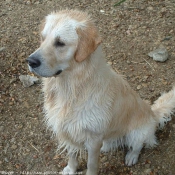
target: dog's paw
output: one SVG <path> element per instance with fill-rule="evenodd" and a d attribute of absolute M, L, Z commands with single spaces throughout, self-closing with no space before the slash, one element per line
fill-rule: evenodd
<path fill-rule="evenodd" d="M 132 152 L 128 152 L 125 158 L 125 163 L 127 166 L 131 166 L 137 163 L 139 155 L 138 153 Z"/>
<path fill-rule="evenodd" d="M 68 165 L 63 169 L 62 174 L 65 175 L 72 175 L 76 174 L 76 171 L 71 169 Z"/>

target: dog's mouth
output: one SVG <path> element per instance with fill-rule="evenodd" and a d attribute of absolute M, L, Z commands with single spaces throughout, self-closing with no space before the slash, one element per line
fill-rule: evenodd
<path fill-rule="evenodd" d="M 59 75 L 62 71 L 63 70 L 58 70 L 55 75 Z"/>

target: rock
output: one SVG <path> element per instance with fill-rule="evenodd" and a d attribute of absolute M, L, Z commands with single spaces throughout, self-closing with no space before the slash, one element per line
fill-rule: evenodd
<path fill-rule="evenodd" d="M 149 168 L 147 169 L 145 169 L 143 173 L 143 175 L 147 175 L 151 173 L 151 169 Z"/>
<path fill-rule="evenodd" d="M 146 8 L 148 9 L 146 10 L 153 11 L 153 7 L 151 6 Z"/>
<path fill-rule="evenodd" d="M 26 4 L 29 5 L 32 3 L 29 1 L 27 1 Z"/>
<path fill-rule="evenodd" d="M 1 47 L 0 50 L 1 53 L 4 49 L 5 51 L 5 47 Z"/>
<path fill-rule="evenodd" d="M 17 149 L 17 145 L 14 144 L 10 147 L 14 150 Z"/>
<path fill-rule="evenodd" d="M 107 63 L 108 65 L 112 65 L 112 61 L 108 61 Z"/>
<path fill-rule="evenodd" d="M 148 52 L 148 56 L 152 57 L 153 59 L 153 60 L 157 61 L 162 62 L 166 61 L 168 58 L 168 53 L 166 49 L 167 48 L 161 47 L 157 49 L 149 53 Z"/>
<path fill-rule="evenodd" d="M 139 90 L 143 87 L 140 85 L 139 85 L 137 86 L 137 90 Z"/>
<path fill-rule="evenodd" d="M 24 57 L 26 54 L 27 53 L 23 52 L 18 56 L 20 57 Z"/>
<path fill-rule="evenodd" d="M 23 107 L 30 108 L 30 106 L 28 102 L 26 101 L 24 101 L 23 105 L 25 106 Z"/>
<path fill-rule="evenodd" d="M 14 103 L 13 102 L 9 102 L 9 104 L 11 107 Z"/>
<path fill-rule="evenodd" d="M 27 75 L 20 75 L 19 78 L 21 82 L 22 82 L 24 87 L 29 87 L 33 85 L 33 84 L 38 82 L 40 80 L 38 78 L 33 76 Z"/>
<path fill-rule="evenodd" d="M 146 83 L 142 83 L 142 87 L 147 87 L 148 85 Z"/>
<path fill-rule="evenodd" d="M 127 64 L 131 64 L 132 63 L 128 60 L 127 59 Z"/>
<path fill-rule="evenodd" d="M 30 150 L 31 149 L 26 149 L 26 153 L 27 151 L 29 154 Z"/>
<path fill-rule="evenodd" d="M 100 10 L 101 13 L 105 13 L 105 11 L 104 10 Z"/>
<path fill-rule="evenodd" d="M 22 123 L 21 125 L 20 123 L 17 127 L 18 129 L 22 129 L 23 127 Z"/>
<path fill-rule="evenodd" d="M 8 158 L 4 158 L 5 162 L 9 162 Z"/>
<path fill-rule="evenodd" d="M 10 142 L 13 143 L 15 140 L 15 138 L 12 138 Z"/>

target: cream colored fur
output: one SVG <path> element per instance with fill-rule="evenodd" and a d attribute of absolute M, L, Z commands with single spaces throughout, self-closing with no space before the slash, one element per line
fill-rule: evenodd
<path fill-rule="evenodd" d="M 77 153 L 87 150 L 88 154 L 87 171 L 86 175 L 97 175 L 98 171 L 98 162 L 100 150 L 106 152 L 115 149 L 120 146 L 125 146 L 129 149 L 125 159 L 126 165 L 131 166 L 137 162 L 140 151 L 144 145 L 152 147 L 157 144 L 155 136 L 156 129 L 159 125 L 163 126 L 170 118 L 175 106 L 175 88 L 169 92 L 163 95 L 157 100 L 153 106 L 150 106 L 139 97 L 130 87 L 128 83 L 124 80 L 122 76 L 113 71 L 106 63 L 100 42 L 100 38 L 92 21 L 86 13 L 72 10 L 67 10 L 56 13 L 53 13 L 47 17 L 41 30 L 43 39 L 40 48 L 31 55 L 40 58 L 41 63 L 41 67 L 32 69 L 29 65 L 30 70 L 41 76 L 48 77 L 43 79 L 44 104 L 45 114 L 47 124 L 53 131 L 58 141 L 58 150 L 67 150 L 69 157 L 68 165 L 64 168 L 63 173 L 68 175 L 73 174 L 77 171 L 78 164 L 77 157 Z M 61 48 L 54 48 L 53 44 L 54 36 L 62 38 L 67 44 Z M 59 68 L 63 72 L 57 76 L 53 74 Z M 85 43 L 82 37 L 86 38 Z M 87 32 L 89 36 L 85 36 Z"/>

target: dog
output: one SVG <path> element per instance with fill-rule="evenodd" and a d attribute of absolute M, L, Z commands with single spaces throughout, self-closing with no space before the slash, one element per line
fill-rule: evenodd
<path fill-rule="evenodd" d="M 151 106 L 139 97 L 131 88 L 125 79 L 114 71 L 106 63 L 101 44 L 101 38 L 90 15 L 84 12 L 76 10 L 62 10 L 50 14 L 45 18 L 40 27 L 41 33 L 41 44 L 39 48 L 27 58 L 28 65 L 30 71 L 42 77 L 43 82 L 44 102 L 45 118 L 48 126 L 53 132 L 58 141 L 58 150 L 67 151 L 69 159 L 67 165 L 63 170 L 63 174 L 69 175 L 76 173 L 78 165 L 77 154 L 87 151 L 88 155 L 86 175 L 98 175 L 98 168 L 100 151 L 107 152 L 122 146 L 128 147 L 128 151 L 125 158 L 125 164 L 131 166 L 137 163 L 140 152 L 143 146 L 152 147 L 157 144 L 155 132 L 158 127 L 162 127 L 170 120 L 175 108 L 175 87 L 170 91 L 161 95 Z"/>

